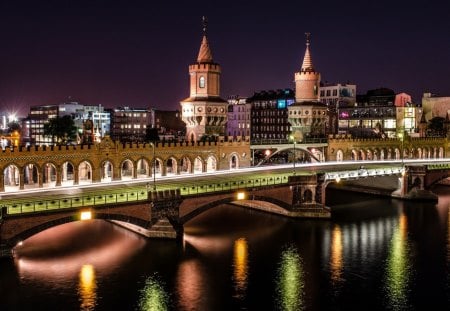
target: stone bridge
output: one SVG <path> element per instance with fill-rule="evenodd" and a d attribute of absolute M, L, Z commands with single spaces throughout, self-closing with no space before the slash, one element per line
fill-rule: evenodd
<path fill-rule="evenodd" d="M 183 235 L 183 227 L 185 223 L 204 212 L 222 204 L 230 204 L 291 217 L 330 218 L 330 209 L 325 206 L 325 189 L 331 183 L 341 181 L 328 179 L 325 173 L 311 175 L 295 175 L 289 177 L 288 183 L 250 188 L 229 190 L 182 196 L 179 189 L 149 192 L 149 200 L 134 204 L 126 203 L 117 203 L 113 205 L 91 206 L 58 210 L 18 214 L 7 214 L 7 207 L 2 207 L 0 222 L 0 256 L 12 256 L 14 247 L 22 241 L 42 231 L 68 222 L 93 219 L 102 219 L 110 221 L 151 238 L 160 238 L 181 239 Z M 402 174 L 392 174 L 393 178 L 398 179 L 398 189 L 391 193 L 393 197 L 405 199 L 415 199 L 437 200 L 436 196 L 431 193 L 430 188 L 437 183 L 450 176 L 450 164 L 436 164 L 427 166 L 419 165 L 407 165 Z M 360 179 L 372 178 L 375 182 L 375 176 L 364 176 Z"/>

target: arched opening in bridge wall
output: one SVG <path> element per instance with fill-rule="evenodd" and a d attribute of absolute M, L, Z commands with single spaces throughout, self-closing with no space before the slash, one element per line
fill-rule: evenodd
<path fill-rule="evenodd" d="M 194 161 L 194 169 L 193 173 L 195 174 L 198 173 L 202 173 L 203 171 L 203 161 L 200 157 L 196 157 Z"/>
<path fill-rule="evenodd" d="M 121 179 L 124 180 L 128 180 L 133 179 L 134 168 L 131 160 L 127 159 L 122 162 L 121 169 Z"/>
<path fill-rule="evenodd" d="M 217 168 L 217 162 L 215 157 L 211 155 L 209 155 L 207 159 L 206 172 L 215 172 Z"/>
<path fill-rule="evenodd" d="M 313 194 L 311 190 L 307 189 L 304 191 L 303 198 L 303 202 L 306 203 L 312 203 L 313 199 Z"/>
<path fill-rule="evenodd" d="M 417 156 L 417 159 L 422 159 L 423 155 L 422 149 L 420 148 L 421 147 L 417 148 L 416 152 Z"/>
<path fill-rule="evenodd" d="M 344 157 L 343 151 L 340 148 L 337 152 L 336 157 L 336 161 L 340 162 L 343 161 Z"/>
<path fill-rule="evenodd" d="M 395 160 L 400 160 L 401 157 L 400 150 L 397 148 L 396 147 L 394 153 L 395 151 Z"/>
<path fill-rule="evenodd" d="M 64 162 L 61 167 L 61 181 L 62 185 L 66 186 L 75 184 L 74 183 L 74 167 L 72 163 L 68 162 Z"/>
<path fill-rule="evenodd" d="M 5 191 L 12 191 L 17 190 L 19 189 L 20 179 L 19 168 L 15 165 L 11 164 L 5 168 L 3 172 L 4 178 L 4 183 Z"/>
<path fill-rule="evenodd" d="M 24 185 L 28 188 L 38 187 L 38 181 L 39 183 L 38 176 L 38 169 L 36 165 L 32 164 L 27 164 L 23 169 Z"/>
<path fill-rule="evenodd" d="M 387 160 L 392 160 L 393 156 L 393 151 L 390 147 L 387 151 Z"/>
<path fill-rule="evenodd" d="M 150 176 L 150 173 L 148 161 L 145 159 L 139 159 L 137 162 L 136 166 L 137 166 L 136 170 L 137 170 L 136 174 L 137 178 L 145 178 Z"/>
<path fill-rule="evenodd" d="M 166 175 L 176 175 L 177 173 L 177 162 L 175 158 L 172 157 L 168 159 L 166 163 Z"/>
<path fill-rule="evenodd" d="M 405 159 L 408 159 L 409 157 L 409 151 L 406 147 L 403 151 L 403 157 L 401 158 Z"/>
<path fill-rule="evenodd" d="M 444 149 L 441 147 L 439 147 L 439 151 L 438 156 L 440 158 L 444 158 Z"/>
<path fill-rule="evenodd" d="M 412 186 L 414 187 L 412 188 L 421 189 L 422 183 L 421 179 L 418 177 L 416 177 L 413 182 Z"/>
<path fill-rule="evenodd" d="M 192 167 L 191 160 L 187 157 L 182 157 L 180 161 L 180 174 L 188 174 L 192 172 Z"/>
<path fill-rule="evenodd" d="M 54 164 L 50 163 L 45 163 L 42 169 L 42 182 L 44 187 L 56 187 L 57 170 Z"/>
<path fill-rule="evenodd" d="M 86 161 L 84 161 L 80 163 L 78 167 L 78 180 L 79 184 L 88 184 L 92 183 L 92 167 L 90 163 Z"/>
<path fill-rule="evenodd" d="M 155 165 L 153 169 L 155 176 L 163 176 L 163 161 L 160 159 L 156 158 L 154 164 Z"/>
<path fill-rule="evenodd" d="M 113 164 L 108 160 L 107 160 L 103 162 L 102 163 L 100 167 L 101 169 L 101 182 L 108 182 L 112 181 L 113 175 Z"/>
<path fill-rule="evenodd" d="M 352 150 L 351 153 L 351 160 L 358 160 L 358 154 L 356 150 Z"/>
<path fill-rule="evenodd" d="M 380 148 L 380 160 L 385 160 L 386 156 L 386 150 L 382 148 L 381 150 Z"/>
<path fill-rule="evenodd" d="M 230 159 L 229 168 L 232 169 L 238 169 L 239 167 L 239 159 L 237 154 L 236 153 L 232 153 L 234 154 L 231 154 Z"/>
<path fill-rule="evenodd" d="M 374 160 L 372 151 L 371 150 L 367 150 L 366 153 L 366 159 L 369 160 Z"/>
<path fill-rule="evenodd" d="M 366 152 L 364 150 L 360 150 L 358 156 L 358 160 L 366 160 Z"/>

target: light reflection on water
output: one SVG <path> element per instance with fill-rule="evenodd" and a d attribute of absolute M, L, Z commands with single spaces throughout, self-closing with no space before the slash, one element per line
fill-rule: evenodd
<path fill-rule="evenodd" d="M 141 292 L 139 303 L 139 310 L 144 311 L 164 311 L 169 310 L 169 296 L 164 287 L 162 283 L 156 275 L 150 277 L 146 279 L 145 285 Z"/>
<path fill-rule="evenodd" d="M 71 300 L 66 309 L 103 310 L 267 310 L 275 308 L 282 310 L 312 310 L 354 308 L 367 308 L 400 310 L 410 308 L 417 309 L 417 294 L 429 288 L 433 295 L 449 274 L 440 268 L 428 270 L 430 257 L 417 244 L 435 239 L 441 244 L 429 246 L 426 250 L 440 249 L 441 253 L 435 251 L 436 262 L 450 261 L 450 222 L 448 202 L 437 207 L 437 213 L 433 205 L 417 206 L 377 199 L 347 204 L 338 207 L 330 220 L 293 220 L 226 206 L 209 211 L 186 225 L 185 244 L 178 246 L 170 241 L 149 241 L 102 221 L 70 224 L 45 231 L 26 241 L 17 249 L 14 270 L 17 275 L 17 287 L 12 286 L 10 292 L 23 292 L 30 298 L 24 308 L 28 310 L 35 300 L 45 305 L 58 297 L 63 297 L 47 310 L 60 310 L 61 301 Z M 429 275 L 430 270 L 436 283 L 418 279 L 417 275 Z M 449 288 L 435 294 L 436 300 L 442 302 Z M 0 293 L 5 282 L 4 271 L 0 265 Z M 439 219 L 439 231 L 432 226 Z M 18 299 L 4 308 L 22 302 Z M 414 265 L 419 260 L 423 261 L 423 266 Z M 39 301 L 39 295 L 46 297 Z"/>
<path fill-rule="evenodd" d="M 398 226 L 395 229 L 392 238 L 389 250 L 389 254 L 387 259 L 385 281 L 385 288 L 389 303 L 390 308 L 397 310 L 406 310 L 410 308 L 408 297 L 409 285 L 411 280 L 412 274 L 411 259 L 410 261 L 411 251 L 407 235 L 407 219 L 405 215 L 400 215 Z"/>
<path fill-rule="evenodd" d="M 97 287 L 94 267 L 91 265 L 83 265 L 80 272 L 79 277 L 79 290 L 78 290 L 81 303 L 80 310 L 86 311 L 95 310 L 96 303 L 97 297 Z"/>
<path fill-rule="evenodd" d="M 248 279 L 248 244 L 246 238 L 240 238 L 235 241 L 234 246 L 233 266 L 234 268 L 233 278 L 234 284 L 234 297 L 240 299 L 244 299 L 246 294 Z"/>
<path fill-rule="evenodd" d="M 330 259 L 331 281 L 334 283 L 338 283 L 343 280 L 341 276 L 343 267 L 343 256 L 342 233 L 339 225 L 335 225 L 332 233 L 332 237 L 330 255 Z"/>
<path fill-rule="evenodd" d="M 303 265 L 302 260 L 298 252 L 297 248 L 293 246 L 290 246 L 282 251 L 280 262 L 277 271 L 276 291 L 277 297 L 277 309 L 282 310 L 291 311 L 304 310 L 304 289 L 305 285 Z"/>

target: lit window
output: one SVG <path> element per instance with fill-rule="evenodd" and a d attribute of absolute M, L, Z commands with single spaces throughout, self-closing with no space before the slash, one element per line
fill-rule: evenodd
<path fill-rule="evenodd" d="M 199 86 L 200 88 L 204 88 L 205 86 L 205 80 L 204 76 L 201 76 L 199 79 Z"/>

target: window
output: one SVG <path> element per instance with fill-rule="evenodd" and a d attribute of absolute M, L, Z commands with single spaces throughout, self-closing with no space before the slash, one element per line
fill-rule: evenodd
<path fill-rule="evenodd" d="M 204 88 L 205 86 L 205 77 L 203 76 L 202 75 L 199 79 L 199 86 L 200 88 Z"/>

